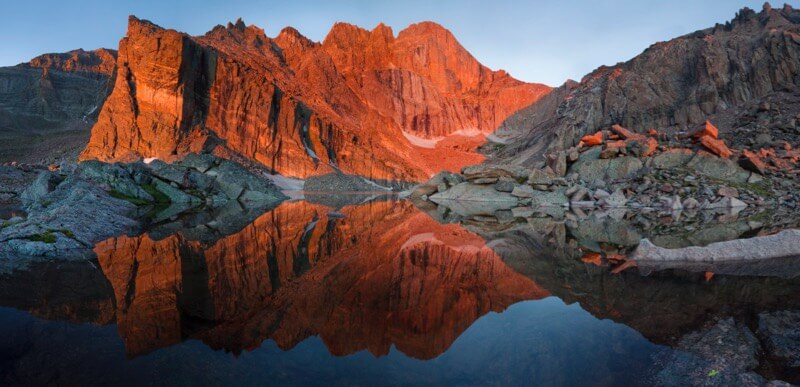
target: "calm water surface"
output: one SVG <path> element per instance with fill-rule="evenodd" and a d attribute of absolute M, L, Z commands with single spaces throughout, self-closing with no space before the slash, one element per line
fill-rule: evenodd
<path fill-rule="evenodd" d="M 183 385 L 194 384 L 365 385 L 388 384 L 513 385 L 651 385 L 682 336 L 717 318 L 731 316 L 747 319 L 762 311 L 796 307 L 800 280 L 765 277 L 717 276 L 708 282 L 703 273 L 663 272 L 643 276 L 634 269 L 618 274 L 580 259 L 588 242 L 578 243 L 563 231 L 531 223 L 495 224 L 444 224 L 407 201 L 377 200 L 359 204 L 344 203 L 340 200 L 290 201 L 268 211 L 230 208 L 163 220 L 138 235 L 117 237 L 98 243 L 91 259 L 42 262 L 0 269 L 0 384 Z"/>

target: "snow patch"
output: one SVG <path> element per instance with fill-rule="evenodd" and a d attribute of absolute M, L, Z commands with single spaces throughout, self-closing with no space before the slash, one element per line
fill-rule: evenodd
<path fill-rule="evenodd" d="M 391 188 L 380 185 L 376 183 L 375 182 L 363 177 L 360 177 L 363 181 L 381 190 L 390 191 L 391 191 Z"/>
<path fill-rule="evenodd" d="M 506 144 L 510 143 L 511 140 L 509 138 L 505 138 L 497 136 L 497 135 L 493 133 L 486 136 L 487 140 L 494 143 L 501 144 Z"/>
<path fill-rule="evenodd" d="M 437 143 L 443 139 L 442 137 L 438 137 L 433 139 L 429 139 L 417 136 L 408 132 L 402 131 L 405 138 L 413 145 L 419 147 L 432 149 L 436 147 Z"/>
<path fill-rule="evenodd" d="M 159 157 L 147 157 L 149 158 L 144 158 L 143 161 L 145 164 L 149 164 L 154 161 L 159 159 L 157 158 Z"/>
<path fill-rule="evenodd" d="M 300 191 L 304 188 L 305 180 L 297 179 L 275 174 L 264 174 L 265 177 L 271 181 L 278 187 L 283 190 L 290 191 Z"/>
<path fill-rule="evenodd" d="M 438 143 L 447 138 L 455 136 L 467 137 L 470 138 L 480 136 L 484 134 L 477 128 L 468 128 L 466 129 L 461 129 L 453 132 L 447 136 L 439 136 L 431 138 L 426 138 L 404 131 L 401 132 L 407 140 L 413 145 L 424 148 L 434 149 Z"/>
<path fill-rule="evenodd" d="M 411 237 L 401 246 L 400 250 L 403 250 L 421 243 L 427 243 L 439 245 L 443 245 L 454 251 L 465 253 L 476 254 L 481 251 L 481 247 L 476 246 L 471 244 L 467 244 L 458 246 L 452 246 L 447 244 L 435 237 L 434 233 L 421 233 L 423 234 L 418 234 Z"/>

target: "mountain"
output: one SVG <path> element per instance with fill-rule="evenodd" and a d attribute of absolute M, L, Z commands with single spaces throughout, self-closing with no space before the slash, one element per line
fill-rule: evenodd
<path fill-rule="evenodd" d="M 641 133 L 653 128 L 671 133 L 689 130 L 710 119 L 719 127 L 721 136 L 730 133 L 728 140 L 749 144 L 749 139 L 762 133 L 775 137 L 789 138 L 780 133 L 785 130 L 796 133 L 795 115 L 800 112 L 797 104 L 800 81 L 800 12 L 787 5 L 779 10 L 766 4 L 760 13 L 744 7 L 730 22 L 653 45 L 632 60 L 609 67 L 602 66 L 578 82 L 571 81 L 558 88 L 538 102 L 509 117 L 497 133 L 507 144 L 495 144 L 490 150 L 495 163 L 542 167 L 545 154 L 573 146 L 584 136 L 617 124 Z"/>
<path fill-rule="evenodd" d="M 120 41 L 116 83 L 99 116 L 81 160 L 130 161 L 154 157 L 170 161 L 190 152 L 213 149 L 217 154 L 254 160 L 276 173 L 300 179 L 339 171 L 378 180 L 421 181 L 443 169 L 455 170 L 483 159 L 473 150 L 512 113 L 531 104 L 550 91 L 548 86 L 520 82 L 502 71 L 492 71 L 476 61 L 444 27 L 428 22 L 412 25 L 395 36 L 390 28 L 381 24 L 371 31 L 343 23 L 336 24 L 322 43 L 311 41 L 292 28 L 284 29 L 276 38 L 268 38 L 260 28 L 241 22 L 216 27 L 203 36 L 193 37 L 131 16 L 126 37 Z"/>
<path fill-rule="evenodd" d="M 0 162 L 24 159 L 32 153 L 39 154 L 49 153 L 44 149 L 66 151 L 65 144 L 81 149 L 88 140 L 89 131 L 110 89 L 116 64 L 116 51 L 103 49 L 88 52 L 81 49 L 59 54 L 45 54 L 16 66 L 0 68 L 0 139 L 4 145 L 0 145 Z"/>

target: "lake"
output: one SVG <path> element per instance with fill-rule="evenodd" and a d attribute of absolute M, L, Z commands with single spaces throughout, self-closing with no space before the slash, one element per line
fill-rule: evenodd
<path fill-rule="evenodd" d="M 582 226 L 605 231 L 590 233 L 553 221 L 449 222 L 435 211 L 392 197 L 318 197 L 288 201 L 268 210 L 223 209 L 157 219 L 137 235 L 120 236 L 96 244 L 93 257 L 46 260 L 0 268 L 0 384 L 139 385 L 385 385 L 649 385 L 684 381 L 671 374 L 678 367 L 698 380 L 717 382 L 716 365 L 695 359 L 685 348 L 687 335 L 731 318 L 754 329 L 759 313 L 800 308 L 800 279 L 765 276 L 719 275 L 674 269 L 645 273 L 635 269 L 614 273 L 609 262 L 592 258 L 592 249 L 620 244 L 609 239 L 610 219 Z M 797 375 L 763 356 L 757 374 L 797 382 Z M 674 236 L 668 243 L 682 244 L 685 238 Z"/>

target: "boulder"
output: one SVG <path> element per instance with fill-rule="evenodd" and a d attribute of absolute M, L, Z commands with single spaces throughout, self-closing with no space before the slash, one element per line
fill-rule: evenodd
<path fill-rule="evenodd" d="M 705 136 L 712 137 L 710 138 L 717 139 L 718 137 L 718 128 L 713 125 L 710 121 L 706 120 L 704 124 L 701 125 L 699 129 L 692 133 L 692 137 L 697 138 L 695 139 L 700 139 Z"/>
<path fill-rule="evenodd" d="M 20 198 L 23 204 L 27 206 L 39 201 L 43 197 L 54 190 L 61 180 L 58 176 L 51 172 L 47 171 L 41 171 L 33 182 L 21 193 Z"/>
<path fill-rule="evenodd" d="M 515 165 L 495 165 L 479 164 L 463 168 L 461 172 L 465 179 L 469 181 L 482 178 L 490 178 L 509 177 L 515 180 L 520 181 L 526 178 L 528 174 L 527 168 Z"/>
<path fill-rule="evenodd" d="M 523 198 L 528 198 L 532 197 L 536 195 L 536 191 L 530 186 L 526 185 L 520 185 L 522 186 L 517 186 L 512 190 L 511 195 L 516 197 Z"/>
<path fill-rule="evenodd" d="M 219 163 L 220 159 L 215 156 L 211 154 L 205 154 L 190 153 L 177 163 L 185 167 L 194 169 L 202 173 L 204 173 L 211 168 L 215 166 Z"/>
<path fill-rule="evenodd" d="M 739 194 L 737 189 L 725 186 L 718 188 L 717 194 L 720 196 L 725 197 L 739 198 Z"/>
<path fill-rule="evenodd" d="M 632 132 L 618 124 L 613 124 L 611 127 L 611 131 L 620 136 L 623 140 L 637 137 L 637 136 L 641 137 L 641 135 Z"/>
<path fill-rule="evenodd" d="M 626 156 L 609 159 L 580 160 L 571 166 L 570 171 L 578 174 L 580 179 L 587 181 L 592 181 L 596 179 L 611 180 L 620 180 L 634 177 L 643 167 L 642 161 L 635 157 Z"/>
<path fill-rule="evenodd" d="M 723 158 L 728 158 L 732 156 L 732 152 L 727 146 L 723 140 L 717 139 L 710 136 L 704 136 L 700 138 L 700 144 L 707 149 L 716 155 Z"/>
<path fill-rule="evenodd" d="M 751 152 L 747 150 L 744 150 L 742 155 L 739 160 L 739 165 L 746 170 L 763 175 L 767 169 L 766 163 L 755 153 Z"/>
<path fill-rule="evenodd" d="M 188 186 L 187 176 L 188 172 L 187 168 L 177 165 L 168 164 L 159 160 L 154 160 L 147 164 L 146 164 L 151 174 L 165 181 L 175 183 L 178 185 L 183 187 Z"/>
<path fill-rule="evenodd" d="M 77 177 L 104 184 L 110 189 L 124 196 L 150 202 L 156 200 L 141 186 L 144 184 L 150 184 L 150 178 L 139 174 L 139 181 L 136 181 L 128 169 L 119 164 L 108 164 L 97 161 L 90 160 L 81 162 L 76 172 Z"/>
<path fill-rule="evenodd" d="M 505 210 L 509 210 L 519 206 L 519 200 L 515 197 L 508 193 L 496 191 L 493 186 L 485 185 L 476 185 L 466 182 L 455 185 L 445 192 L 435 194 L 429 197 L 429 200 L 454 212 L 464 217 L 468 217 L 476 215 L 493 215 L 498 211 Z"/>
<path fill-rule="evenodd" d="M 737 163 L 726 158 L 720 158 L 706 152 L 700 151 L 688 162 L 686 166 L 692 169 L 696 172 L 716 179 L 730 182 L 741 183 L 746 182 L 750 175 L 750 173 L 741 168 Z"/>
<path fill-rule="evenodd" d="M 499 179 L 498 177 L 481 177 L 483 178 L 478 178 L 470 180 L 473 184 L 485 185 L 492 184 L 496 183 Z"/>
<path fill-rule="evenodd" d="M 602 206 L 614 208 L 624 207 L 627 203 L 627 199 L 621 189 L 616 189 L 614 193 L 605 198 L 600 201 L 600 205 Z"/>
<path fill-rule="evenodd" d="M 547 166 L 549 166 L 557 177 L 561 177 L 565 175 L 567 171 L 567 153 L 562 151 L 550 154 L 547 159 Z"/>
<path fill-rule="evenodd" d="M 531 197 L 531 201 L 530 206 L 534 208 L 539 207 L 569 207 L 569 200 L 562 190 L 548 192 L 538 191 Z"/>
<path fill-rule="evenodd" d="M 692 150 L 684 148 L 674 148 L 663 152 L 653 157 L 650 161 L 650 165 L 654 168 L 667 170 L 684 166 L 691 161 L 695 154 Z"/>
<path fill-rule="evenodd" d="M 495 190 L 499 191 L 500 192 L 512 192 L 516 186 L 516 182 L 510 178 L 504 177 L 505 178 L 500 178 L 496 184 L 494 186 Z"/>
<path fill-rule="evenodd" d="M 600 130 L 593 135 L 587 135 L 582 137 L 580 141 L 585 145 L 589 147 L 600 145 L 602 144 L 604 140 L 603 134 Z"/>
<path fill-rule="evenodd" d="M 658 141 L 651 137 L 645 137 L 641 136 L 641 137 L 633 139 L 626 141 L 626 149 L 628 153 L 634 156 L 639 157 L 648 157 L 655 153 L 658 147 Z"/>
<path fill-rule="evenodd" d="M 201 199 L 195 196 L 185 193 L 179 189 L 158 179 L 154 179 L 153 184 L 156 189 L 168 197 L 171 203 L 201 204 Z"/>
<path fill-rule="evenodd" d="M 528 184 L 533 185 L 548 185 L 552 184 L 553 178 L 556 177 L 544 170 L 537 169 L 533 169 L 528 176 Z"/>
<path fill-rule="evenodd" d="M 659 262 L 698 263 L 713 264 L 721 262 L 751 262 L 772 259 L 796 257 L 800 256 L 800 230 L 785 230 L 773 235 L 713 243 L 703 247 L 695 246 L 676 249 L 667 249 L 656 246 L 646 239 L 642 240 L 630 257 L 641 266 L 646 262 Z M 709 271 L 717 271 L 709 266 L 703 266 Z"/>
<path fill-rule="evenodd" d="M 224 192 L 230 199 L 248 201 L 256 200 L 260 201 L 265 200 L 281 200 L 286 198 L 274 184 L 267 179 L 255 175 L 240 165 L 232 161 L 224 160 L 216 167 L 211 169 L 206 173 L 214 171 L 216 176 L 215 182 L 222 192 Z M 240 199 L 245 191 L 253 191 L 262 193 L 263 195 L 250 194 Z"/>
<path fill-rule="evenodd" d="M 682 204 L 683 209 L 691 210 L 692 209 L 699 209 L 700 207 L 700 203 L 694 198 L 690 197 L 690 198 L 685 199 Z"/>
<path fill-rule="evenodd" d="M 429 196 L 437 192 L 438 192 L 440 184 L 455 185 L 453 184 L 448 184 L 448 177 L 453 176 L 457 176 L 457 178 L 463 180 L 460 175 L 456 175 L 449 172 L 444 171 L 439 173 L 435 175 L 426 182 L 418 185 L 411 190 L 410 197 L 414 198 L 418 198 L 424 195 Z"/>
<path fill-rule="evenodd" d="M 601 152 L 599 158 L 602 159 L 610 159 L 616 157 L 620 152 L 621 146 L 615 145 L 617 144 L 612 145 L 612 143 L 608 143 L 605 147 Z"/>

